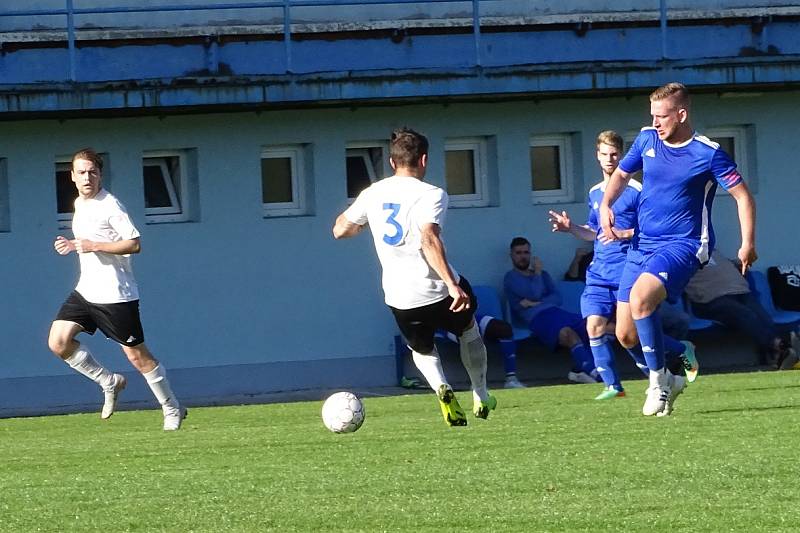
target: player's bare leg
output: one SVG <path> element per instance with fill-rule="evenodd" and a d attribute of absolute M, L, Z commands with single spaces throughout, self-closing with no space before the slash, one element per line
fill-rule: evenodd
<path fill-rule="evenodd" d="M 132 347 L 121 345 L 123 351 L 131 363 L 144 377 L 154 395 L 161 405 L 164 416 L 163 429 L 167 431 L 178 430 L 187 413 L 186 409 L 181 407 L 171 388 L 166 376 L 166 369 L 157 361 L 144 343 Z"/>
<path fill-rule="evenodd" d="M 101 413 L 101 419 L 107 419 L 114 413 L 119 393 L 126 387 L 126 379 L 123 375 L 112 373 L 96 361 L 87 347 L 74 339 L 83 329 L 78 323 L 62 320 L 57 320 L 52 323 L 48 341 L 48 345 L 51 351 L 75 370 L 98 384 L 104 392 L 104 403 Z"/>

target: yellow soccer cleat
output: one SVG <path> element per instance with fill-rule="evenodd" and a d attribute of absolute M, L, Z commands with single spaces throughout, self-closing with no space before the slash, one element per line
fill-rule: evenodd
<path fill-rule="evenodd" d="M 450 426 L 467 426 L 467 418 L 456 397 L 452 389 L 447 384 L 443 384 L 438 388 L 437 395 L 442 413 L 446 423 Z"/>
<path fill-rule="evenodd" d="M 473 411 L 474 415 L 478 418 L 484 419 L 488 418 L 489 412 L 495 409 L 497 405 L 497 400 L 493 395 L 489 395 L 487 401 L 483 402 L 475 402 L 473 406 Z"/>

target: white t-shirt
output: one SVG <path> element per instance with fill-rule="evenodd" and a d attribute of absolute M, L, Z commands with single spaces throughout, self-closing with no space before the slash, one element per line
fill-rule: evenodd
<path fill-rule="evenodd" d="M 412 177 L 393 176 L 376 182 L 362 192 L 344 215 L 350 222 L 361 225 L 369 223 L 377 254 L 383 269 L 382 281 L 386 304 L 397 309 L 412 309 L 440 301 L 448 296 L 447 286 L 429 265 L 422 252 L 420 226 L 427 223 L 443 224 L 448 203 L 448 196 L 442 189 Z M 450 266 L 455 278 L 459 280 L 458 273 Z"/>
<path fill-rule="evenodd" d="M 87 301 L 100 304 L 125 302 L 139 299 L 138 288 L 133 274 L 130 255 L 120 255 L 101 252 L 78 253 L 81 273 L 76 289 Z M 113 195 L 102 189 L 94 198 L 86 200 L 79 197 L 75 200 L 75 212 L 72 223 L 73 232 L 76 239 L 85 239 L 97 242 L 114 242 L 137 238 L 140 234 L 131 221 L 124 207 Z"/>

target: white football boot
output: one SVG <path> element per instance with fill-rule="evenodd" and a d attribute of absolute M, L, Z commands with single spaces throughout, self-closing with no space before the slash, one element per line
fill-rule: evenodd
<path fill-rule="evenodd" d="M 115 410 L 119 394 L 127 385 L 127 380 L 123 375 L 114 373 L 111 385 L 108 388 L 103 390 L 104 394 L 104 402 L 101 413 L 101 419 L 107 419 L 112 416 Z"/>
<path fill-rule="evenodd" d="M 647 397 L 642 409 L 643 415 L 648 416 L 656 415 L 664 410 L 671 393 L 669 382 L 669 375 L 665 368 L 658 372 L 650 370 L 650 385 L 647 391 Z"/>

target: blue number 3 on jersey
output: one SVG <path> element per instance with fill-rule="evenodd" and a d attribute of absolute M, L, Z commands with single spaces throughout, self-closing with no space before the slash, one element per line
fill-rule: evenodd
<path fill-rule="evenodd" d="M 389 245 L 394 246 L 400 243 L 403 237 L 403 229 L 399 222 L 394 218 L 398 215 L 400 208 L 400 204 L 390 203 L 383 203 L 383 209 L 392 211 L 390 215 L 386 218 L 386 223 L 394 227 L 395 232 L 392 236 L 388 233 L 384 234 L 383 241 Z"/>

